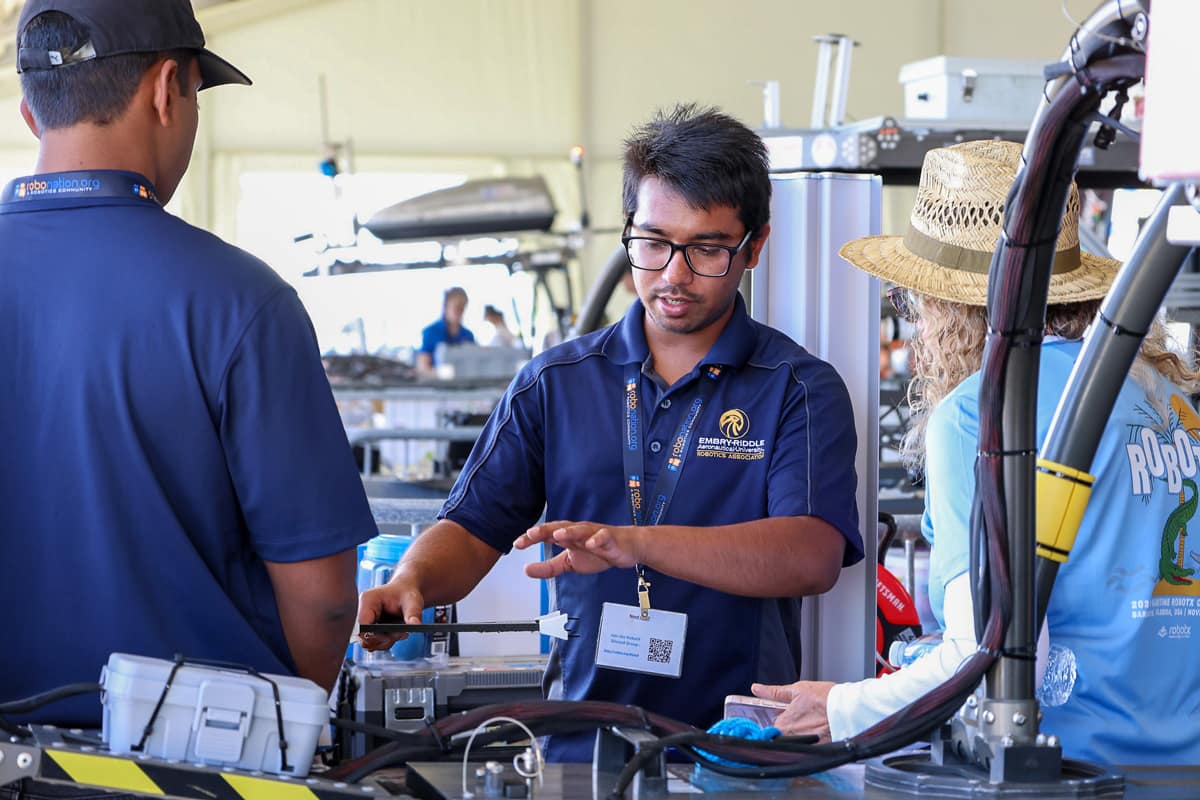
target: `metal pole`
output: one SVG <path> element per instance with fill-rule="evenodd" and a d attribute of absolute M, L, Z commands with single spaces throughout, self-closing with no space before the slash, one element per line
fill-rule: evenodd
<path fill-rule="evenodd" d="M 749 84 L 762 87 L 763 101 L 763 129 L 775 129 L 781 127 L 780 92 L 779 80 L 758 80 L 749 82 Z"/>
<path fill-rule="evenodd" d="M 833 45 L 838 39 L 832 35 L 814 36 L 814 41 L 818 43 L 817 68 L 814 89 L 812 112 L 810 118 L 810 127 L 815 129 L 826 128 L 826 107 L 828 99 L 828 88 L 831 64 L 833 56 Z"/>
<path fill-rule="evenodd" d="M 915 539 L 911 536 L 905 536 L 904 541 L 905 564 L 906 572 L 905 588 L 911 596 L 915 597 Z"/>
<path fill-rule="evenodd" d="M 846 102 L 853 49 L 858 43 L 848 36 L 842 35 L 837 38 L 838 45 L 829 123 L 829 127 L 838 127 L 844 123 Z"/>

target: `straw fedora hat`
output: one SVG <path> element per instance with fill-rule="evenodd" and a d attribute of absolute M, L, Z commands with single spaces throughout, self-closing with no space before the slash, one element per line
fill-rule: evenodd
<path fill-rule="evenodd" d="M 1021 145 L 1011 142 L 990 140 L 968 142 L 927 151 L 921 172 L 916 202 L 911 214 L 909 228 L 903 236 L 870 236 L 854 240 L 841 247 L 840 255 L 856 267 L 899 286 L 948 301 L 980 306 L 986 305 L 988 270 L 1000 236 L 1006 199 L 1021 162 Z M 1080 207 L 1078 188 L 1072 183 L 1056 246 L 1056 256 L 1049 288 L 1049 305 L 1104 298 L 1121 262 L 1080 252 L 1078 230 Z"/>

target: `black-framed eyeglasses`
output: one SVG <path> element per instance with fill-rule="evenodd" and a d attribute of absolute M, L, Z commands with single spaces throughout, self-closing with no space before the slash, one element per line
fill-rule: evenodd
<path fill-rule="evenodd" d="M 898 317 L 906 322 L 915 323 L 917 318 L 915 303 L 911 292 L 906 287 L 897 286 L 887 290 L 886 295 Z"/>
<path fill-rule="evenodd" d="M 728 274 L 734 258 L 752 238 L 753 230 L 748 230 L 737 246 L 731 246 L 705 242 L 693 242 L 677 244 L 667 239 L 626 235 L 633 223 L 631 218 L 627 223 L 621 240 L 626 250 L 630 264 L 635 268 L 650 271 L 661 271 L 669 264 L 676 251 L 681 251 L 688 267 L 694 274 L 705 277 L 722 277 Z"/>

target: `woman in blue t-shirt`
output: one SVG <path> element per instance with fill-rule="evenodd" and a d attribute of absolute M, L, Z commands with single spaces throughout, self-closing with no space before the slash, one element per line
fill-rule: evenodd
<path fill-rule="evenodd" d="M 443 297 L 443 306 L 441 318 L 422 329 L 422 343 L 416 355 L 416 365 L 419 371 L 430 372 L 439 358 L 438 351 L 439 345 L 452 346 L 462 344 L 473 344 L 476 340 L 473 332 L 462 324 L 463 318 L 468 302 L 468 295 L 462 287 L 454 286 L 445 290 Z"/>
<path fill-rule="evenodd" d="M 1165 325 L 1156 319 L 1116 401 L 1090 470 L 1097 478 L 1070 559 L 1059 571 L 1039 646 L 1041 731 L 1061 737 L 1065 756 L 1113 764 L 1200 764 L 1200 716 L 1195 698 L 1200 687 L 1200 660 L 1195 657 L 1200 621 L 1189 623 L 1188 610 L 1200 616 L 1200 537 L 1187 541 L 1200 481 L 1200 420 L 1185 398 L 1200 386 L 1200 376 L 1169 350 Z M 1000 235 L 1004 202 L 1020 164 L 1021 146 L 1006 141 L 968 142 L 927 153 L 908 233 L 903 236 L 873 236 L 847 243 L 840 254 L 853 265 L 897 285 L 888 293 L 899 314 L 917 326 L 912 348 L 911 425 L 902 449 L 911 464 L 926 471 L 926 492 L 922 531 L 931 544 L 929 591 L 934 613 L 943 628 L 943 644 L 897 673 L 856 683 L 800 682 L 785 686 L 754 686 L 757 695 L 790 702 L 775 723 L 787 733 L 818 733 L 837 740 L 857 734 L 945 681 L 977 647 L 968 574 L 968 548 L 978 430 L 979 373 L 988 326 L 986 307 L 988 266 Z M 1042 443 L 1083 342 L 1120 264 L 1079 251 L 1079 197 L 1072 185 L 1056 249 L 1038 383 L 1037 435 Z"/>

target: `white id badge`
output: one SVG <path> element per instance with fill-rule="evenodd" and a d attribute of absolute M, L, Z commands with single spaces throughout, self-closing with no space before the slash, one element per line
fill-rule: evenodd
<path fill-rule="evenodd" d="M 687 614 L 649 609 L 649 619 L 642 619 L 640 607 L 606 602 L 603 605 L 597 643 L 596 664 L 601 667 L 680 678 L 687 623 Z"/>

